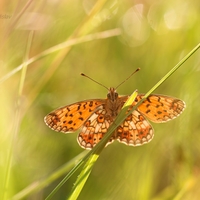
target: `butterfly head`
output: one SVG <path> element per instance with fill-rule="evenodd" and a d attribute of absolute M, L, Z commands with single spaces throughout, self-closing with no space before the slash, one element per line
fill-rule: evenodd
<path fill-rule="evenodd" d="M 118 92 L 117 94 L 116 89 L 129 79 L 133 74 L 140 70 L 140 68 L 139 68 L 137 69 L 128 77 L 123 81 L 116 87 L 115 88 L 111 87 L 110 89 L 102 84 L 93 79 L 86 75 L 82 73 L 80 74 L 83 76 L 88 78 L 94 82 L 100 85 L 110 91 L 108 92 L 107 97 L 111 102 L 117 103 L 116 102 L 116 101 L 118 98 Z"/>
<path fill-rule="evenodd" d="M 114 102 L 118 97 L 118 93 L 117 93 L 115 88 L 110 88 L 109 91 L 108 95 L 107 93 L 107 98 L 112 101 Z"/>

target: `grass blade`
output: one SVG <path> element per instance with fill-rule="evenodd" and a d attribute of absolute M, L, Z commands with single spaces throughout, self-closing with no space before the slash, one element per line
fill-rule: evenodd
<path fill-rule="evenodd" d="M 75 183 L 71 194 L 67 199 L 68 199 L 72 200 L 77 199 L 85 184 L 88 178 L 95 163 L 99 157 L 100 153 L 103 149 L 117 127 L 124 121 L 127 116 L 126 114 L 128 109 L 132 104 L 137 95 L 137 94 L 136 90 L 129 98 L 124 105 L 122 109 L 116 119 L 113 123 L 109 128 L 107 132 L 100 142 L 88 153 L 90 154 L 88 159 Z"/>

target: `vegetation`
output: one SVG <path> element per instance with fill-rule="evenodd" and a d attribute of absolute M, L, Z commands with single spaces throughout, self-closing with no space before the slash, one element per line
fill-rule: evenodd
<path fill-rule="evenodd" d="M 80 168 L 69 176 L 70 170 L 89 152 L 79 147 L 76 141 L 78 132 L 67 135 L 53 131 L 46 126 L 43 120 L 45 115 L 58 107 L 86 99 L 106 98 L 107 91 L 102 87 L 79 75 L 83 72 L 108 87 L 115 87 L 139 67 L 141 70 L 125 83 L 118 88 L 118 93 L 122 95 L 130 94 L 137 89 L 139 93 L 146 93 L 163 77 L 186 55 L 199 43 L 199 26 L 200 22 L 198 1 L 141 1 L 107 1 L 103 0 L 95 1 L 57 1 L 35 2 L 11 1 L 8 5 L 5 0 L 1 1 L 0 24 L 1 32 L 0 39 L 1 43 L 0 52 L 0 92 L 1 99 L 0 108 L 0 168 L 0 199 L 45 199 L 67 175 L 69 179 L 57 191 L 52 198 L 61 200 L 66 199 L 71 195 L 72 188 L 79 174 L 83 173 Z M 199 104 L 200 94 L 199 90 L 200 80 L 200 52 L 196 51 L 179 69 L 158 88 L 153 92 L 179 98 L 185 101 L 187 106 L 184 112 L 176 119 L 164 124 L 153 124 L 155 134 L 153 140 L 149 143 L 139 147 L 131 147 L 115 142 L 102 150 L 98 158 L 92 158 L 96 161 L 78 199 L 93 199 L 98 200 L 107 199 L 166 200 L 170 199 L 181 200 L 197 199 L 200 195 L 199 189 L 200 181 L 200 128 L 199 121 L 200 113 Z"/>

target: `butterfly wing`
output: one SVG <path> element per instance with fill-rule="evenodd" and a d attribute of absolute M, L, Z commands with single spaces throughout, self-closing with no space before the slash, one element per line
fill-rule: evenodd
<path fill-rule="evenodd" d="M 153 122 L 158 123 L 166 122 L 175 118 L 179 116 L 183 111 L 186 106 L 184 102 L 182 100 L 172 97 L 161 95 L 151 95 L 139 106 L 138 106 L 137 110 Z M 136 101 L 140 101 L 144 96 L 145 95 L 138 95 L 136 99 Z"/>
<path fill-rule="evenodd" d="M 101 105 L 89 118 L 83 125 L 81 128 L 81 131 L 78 136 L 77 140 L 79 144 L 82 148 L 90 150 L 91 149 L 99 142 L 107 131 L 111 123 L 111 120 L 107 117 L 106 116 L 106 111 L 104 107 L 104 105 Z M 112 137 L 107 144 L 106 146 L 114 141 Z"/>
<path fill-rule="evenodd" d="M 79 102 L 69 105 L 60 108 L 48 114 L 44 119 L 45 123 L 53 130 L 66 133 L 69 132 L 73 132 L 80 128 L 83 124 L 92 114 L 97 108 L 103 104 L 105 100 L 101 99 L 97 100 L 88 100 Z"/>
<path fill-rule="evenodd" d="M 133 111 L 117 129 L 116 133 L 116 137 L 118 141 L 127 145 L 134 146 L 138 146 L 149 142 L 153 139 L 154 133 L 152 126 L 150 124 L 145 118 L 146 117 L 153 122 L 158 123 L 166 122 L 175 118 L 179 116 L 183 111 L 186 105 L 185 104 L 182 100 L 175 98 L 167 96 L 161 95 L 150 95 L 142 104 L 138 106 L 136 110 Z M 136 98 L 132 105 L 135 105 L 145 96 L 141 94 L 136 97 Z"/>
<path fill-rule="evenodd" d="M 134 110 L 131 115 L 129 115 L 121 125 L 117 128 L 116 133 L 116 139 L 120 142 L 130 146 L 138 146 L 147 143 L 151 141 L 154 135 L 153 133 L 153 129 L 149 122 L 146 120 L 144 116 L 140 114 L 137 110 Z"/>

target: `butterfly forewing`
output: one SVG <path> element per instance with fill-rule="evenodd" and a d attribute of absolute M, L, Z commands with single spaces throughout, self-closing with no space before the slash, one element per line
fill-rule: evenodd
<path fill-rule="evenodd" d="M 185 107 L 185 103 L 181 100 L 176 98 L 171 97 L 162 95 L 151 95 L 137 108 L 140 113 L 141 113 L 153 122 L 158 123 L 166 122 L 173 119 L 177 117 L 181 114 Z M 144 96 L 145 95 L 138 95 L 137 100 L 137 101 L 141 100 Z"/>
<path fill-rule="evenodd" d="M 52 129 L 56 131 L 67 133 L 68 132 L 73 132 L 79 129 L 82 125 L 92 114 L 96 109 L 104 103 L 105 103 L 103 99 L 101 100 L 90 100 L 79 102 L 66 106 L 60 108 L 50 113 L 46 116 L 44 120 L 47 125 Z"/>

